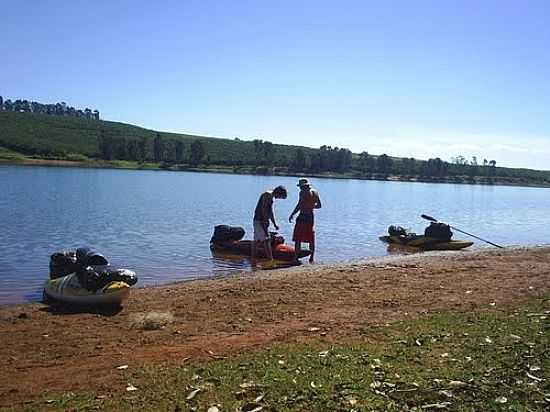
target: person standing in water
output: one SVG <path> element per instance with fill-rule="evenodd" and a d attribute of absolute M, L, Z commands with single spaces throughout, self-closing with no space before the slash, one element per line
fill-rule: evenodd
<path fill-rule="evenodd" d="M 253 221 L 254 237 L 251 247 L 251 256 L 253 263 L 256 255 L 257 242 L 263 244 L 265 252 L 267 258 L 273 261 L 273 257 L 271 245 L 271 241 L 268 228 L 271 220 L 275 229 L 280 230 L 275 220 L 273 210 L 273 203 L 274 199 L 286 199 L 287 195 L 287 189 L 283 186 L 278 186 L 272 190 L 268 190 L 261 194 L 255 209 Z"/>
<path fill-rule="evenodd" d="M 298 259 L 301 249 L 301 242 L 305 242 L 309 243 L 310 256 L 309 260 L 310 264 L 314 261 L 315 245 L 314 216 L 313 210 L 322 208 L 321 201 L 318 192 L 312 188 L 307 179 L 300 179 L 297 185 L 300 189 L 299 200 L 295 208 L 288 219 L 291 224 L 293 218 L 296 213 L 300 213 L 297 217 L 293 234 L 293 238 L 295 245 L 296 261 Z"/>

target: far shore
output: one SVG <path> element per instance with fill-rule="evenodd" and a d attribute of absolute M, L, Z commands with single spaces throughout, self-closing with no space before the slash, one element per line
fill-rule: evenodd
<path fill-rule="evenodd" d="M 250 272 L 210 279 L 183 282 L 159 287 L 136 289 L 121 309 L 116 311 L 104 311 L 37 303 L 0 307 L 0 330 L 4 348 L 0 353 L 0 408 L 39 408 L 51 396 L 67 393 L 101 393 L 116 398 L 118 392 L 124 394 L 128 383 L 124 368 L 145 370 L 161 365 L 177 365 L 188 360 L 199 362 L 230 357 L 238 353 L 260 351 L 274 343 L 291 343 L 341 345 L 365 340 L 364 331 L 368 325 L 389 324 L 442 312 L 497 312 L 509 307 L 518 307 L 532 299 L 547 299 L 550 293 L 550 246 L 505 249 L 481 249 L 457 252 L 429 252 L 404 256 L 392 256 L 338 264 L 308 265 L 287 269 Z M 144 323 L 148 316 L 157 323 Z"/>
<path fill-rule="evenodd" d="M 214 173 L 271 176 L 303 176 L 319 178 L 365 180 L 400 182 L 438 183 L 471 185 L 494 186 L 505 186 L 550 188 L 550 184 L 545 184 L 521 181 L 517 179 L 489 178 L 450 177 L 430 178 L 419 176 L 414 176 L 348 173 L 344 174 L 332 173 L 311 173 L 289 172 L 261 167 L 245 166 L 195 165 L 181 165 L 165 166 L 155 163 L 140 163 L 132 161 L 77 160 L 51 159 L 27 157 L 19 158 L 9 159 L 0 159 L 0 164 L 32 166 L 67 167 L 139 170 L 148 170 L 179 171 Z"/>

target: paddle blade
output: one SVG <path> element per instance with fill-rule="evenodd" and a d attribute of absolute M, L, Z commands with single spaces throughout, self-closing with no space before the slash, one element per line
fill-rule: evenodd
<path fill-rule="evenodd" d="M 421 216 L 422 218 L 433 222 L 437 222 L 438 220 L 430 216 L 425 214 L 421 214 Z"/>

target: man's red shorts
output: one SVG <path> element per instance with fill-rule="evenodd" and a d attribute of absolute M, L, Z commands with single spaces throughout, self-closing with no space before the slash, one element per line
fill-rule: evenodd
<path fill-rule="evenodd" d="M 293 234 L 293 241 L 298 242 L 305 242 L 310 243 L 314 242 L 314 238 L 315 234 L 314 229 L 312 224 L 301 222 L 296 222 Z"/>
<path fill-rule="evenodd" d="M 298 242 L 305 242 L 310 243 L 314 242 L 315 231 L 314 230 L 314 222 L 313 213 L 301 213 L 296 220 L 296 222 L 293 234 L 293 241 Z"/>

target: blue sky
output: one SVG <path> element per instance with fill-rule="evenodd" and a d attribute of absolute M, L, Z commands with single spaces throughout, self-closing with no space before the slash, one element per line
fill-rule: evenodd
<path fill-rule="evenodd" d="M 550 2 L 546 1 L 297 1 L 163 1 L 153 2 L 121 1 L 61 1 L 17 2 L 0 0 L 0 23 L 3 35 L 0 44 L 0 95 L 14 99 L 26 98 L 44 102 L 64 101 L 75 106 L 98 108 L 105 119 L 127 122 L 154 129 L 242 139 L 262 138 L 275 142 L 317 147 L 324 144 L 373 153 L 426 158 L 438 156 L 446 160 L 459 155 L 497 160 L 497 165 L 550 169 Z"/>

